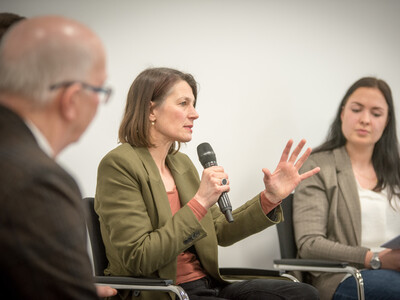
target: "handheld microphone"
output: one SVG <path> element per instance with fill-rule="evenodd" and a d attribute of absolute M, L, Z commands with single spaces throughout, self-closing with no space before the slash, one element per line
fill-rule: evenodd
<path fill-rule="evenodd" d="M 203 143 L 199 145 L 198 144 L 197 150 L 198 156 L 201 163 L 204 168 L 207 168 L 213 166 L 217 166 L 216 156 L 210 144 L 208 143 Z M 219 198 L 218 200 L 218 204 L 222 213 L 225 214 L 226 219 L 230 223 L 234 221 L 232 214 L 232 207 L 228 196 L 226 192 L 223 192 Z"/>

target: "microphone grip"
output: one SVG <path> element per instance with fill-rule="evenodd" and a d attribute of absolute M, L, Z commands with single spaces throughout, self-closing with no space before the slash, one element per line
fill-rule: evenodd
<path fill-rule="evenodd" d="M 226 219 L 229 223 L 232 223 L 234 220 L 232 214 L 232 207 L 227 193 L 225 192 L 223 192 L 219 198 L 218 200 L 218 204 L 222 213 L 225 215 Z M 217 166 L 217 162 L 216 162 L 215 158 L 212 160 L 208 161 L 203 164 L 203 166 L 205 169 L 209 167 L 216 166 Z"/>
<path fill-rule="evenodd" d="M 224 213 L 227 220 L 230 223 L 234 221 L 232 214 L 232 207 L 228 196 L 226 192 L 223 192 L 219 198 L 218 200 L 218 204 L 222 213 Z"/>

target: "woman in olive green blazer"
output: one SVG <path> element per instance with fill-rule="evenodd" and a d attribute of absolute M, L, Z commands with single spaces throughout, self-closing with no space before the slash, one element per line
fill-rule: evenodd
<path fill-rule="evenodd" d="M 196 194 L 200 181 L 196 168 L 185 154 L 179 153 L 167 156 L 166 162 L 174 177 L 183 207 L 172 217 L 166 191 L 156 166 L 147 148 L 136 148 L 124 143 L 106 155 L 99 167 L 95 206 L 100 218 L 103 240 L 105 244 L 109 266 L 104 273 L 108 275 L 123 275 L 146 276 L 165 278 L 176 278 L 176 260 L 177 254 L 184 251 L 194 245 L 203 267 L 209 275 L 218 280 L 222 281 L 218 269 L 218 260 L 217 245 L 228 246 L 252 234 L 260 231 L 282 220 L 281 207 L 277 208 L 276 221 L 269 219 L 262 211 L 258 195 L 243 206 L 233 212 L 234 223 L 228 223 L 218 207 L 214 205 L 202 220 L 198 221 L 189 207 L 184 205 Z"/>
<path fill-rule="evenodd" d="M 189 158 L 175 149 L 175 142 L 187 142 L 191 140 L 193 121 L 199 117 L 194 107 L 197 94 L 196 83 L 192 76 L 172 69 L 155 68 L 143 71 L 133 83 L 128 95 L 126 112 L 120 128 L 120 139 L 123 143 L 104 157 L 99 165 L 97 186 L 95 200 L 95 209 L 99 216 L 103 238 L 109 265 L 105 271 L 106 275 L 128 275 L 177 279 L 177 258 L 180 253 L 190 251 L 200 263 L 202 269 L 214 286 L 221 288 L 228 284 L 220 276 L 218 266 L 218 245 L 227 246 L 281 221 L 283 217 L 279 203 L 301 180 L 318 172 L 318 168 L 302 175 L 298 175 L 298 170 L 311 151 L 310 149 L 296 162 L 297 157 L 304 145 L 304 140 L 296 148 L 287 162 L 292 142 L 288 143 L 279 166 L 279 172 L 272 174 L 264 168 L 264 181 L 268 191 L 257 195 L 233 212 L 234 223 L 228 223 L 219 208 L 215 205 L 221 193 L 229 191 L 229 181 L 225 184 L 221 184 L 222 180 L 228 178 L 222 167 L 216 166 L 205 169 L 201 181 L 195 167 Z M 311 286 L 278 280 L 269 280 L 261 284 L 266 289 L 270 289 L 284 297 L 292 293 L 312 299 L 316 299 L 316 292 Z M 175 214 L 172 213 L 167 191 L 172 191 L 176 187 L 181 207 Z M 172 295 L 150 292 L 141 292 L 140 299 L 166 299 Z M 121 292 L 120 297 L 138 299 L 126 292 Z"/>

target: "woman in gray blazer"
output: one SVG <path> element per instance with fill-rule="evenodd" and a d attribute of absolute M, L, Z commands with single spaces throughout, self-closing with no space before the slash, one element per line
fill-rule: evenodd
<path fill-rule="evenodd" d="M 400 235 L 400 168 L 399 147 L 396 131 L 395 114 L 391 90 L 383 80 L 369 77 L 365 77 L 354 83 L 346 93 L 340 105 L 326 141 L 314 151 L 301 170 L 306 171 L 320 165 L 320 173 L 299 184 L 295 191 L 293 206 L 295 233 L 299 256 L 303 258 L 325 259 L 348 261 L 355 267 L 363 269 L 362 274 L 364 281 L 366 299 L 400 299 L 400 249 L 385 249 L 380 247 L 385 241 Z M 357 292 L 354 277 L 345 278 L 343 274 L 321 273 L 311 273 L 310 277 L 311 283 L 318 288 L 322 299 L 357 299 Z"/>

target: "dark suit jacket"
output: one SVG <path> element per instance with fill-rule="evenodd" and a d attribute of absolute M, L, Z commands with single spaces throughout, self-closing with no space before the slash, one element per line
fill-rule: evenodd
<path fill-rule="evenodd" d="M 0 298 L 15 299 L 98 299 L 93 282 L 90 261 L 86 248 L 86 231 L 83 212 L 81 205 L 81 195 L 76 183 L 55 161 L 47 156 L 39 147 L 32 133 L 19 116 L 0 105 Z"/>
<path fill-rule="evenodd" d="M 333 150 L 312 154 L 304 164 L 300 171 L 301 173 L 312 169 L 318 165 L 321 169 L 319 173 L 301 182 L 295 191 L 293 205 L 293 218 L 297 245 L 299 249 L 299 255 L 304 258 L 326 259 L 349 262 L 357 268 L 363 268 L 365 255 L 368 249 L 361 246 L 361 210 L 357 187 L 350 160 L 345 148 L 341 147 Z M 312 284 L 319 290 L 321 299 L 331 299 L 338 285 L 345 274 L 341 273 L 311 273 Z"/>
<path fill-rule="evenodd" d="M 167 156 L 166 162 L 174 178 L 182 207 L 173 217 L 170 207 L 166 191 L 157 167 L 147 148 L 137 148 L 124 143 L 104 156 L 99 166 L 95 202 L 95 208 L 100 217 L 101 230 L 106 249 L 109 266 L 105 272 L 111 275 L 129 275 L 176 279 L 177 255 L 193 246 L 203 267 L 210 276 L 222 282 L 218 267 L 218 245 L 227 246 L 278 222 L 282 220 L 281 208 L 277 207 L 277 219 L 274 223 L 262 211 L 259 194 L 233 212 L 234 222 L 229 224 L 215 204 L 202 220 L 198 221 L 191 209 L 186 204 L 193 198 L 199 187 L 200 180 L 197 170 L 187 155 L 180 153 Z M 166 294 L 156 295 L 146 292 L 141 292 L 141 299 L 165 299 Z"/>

